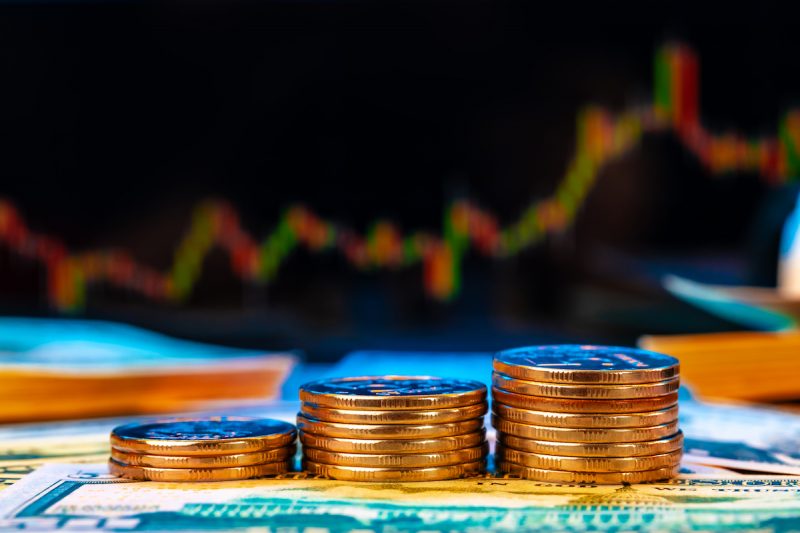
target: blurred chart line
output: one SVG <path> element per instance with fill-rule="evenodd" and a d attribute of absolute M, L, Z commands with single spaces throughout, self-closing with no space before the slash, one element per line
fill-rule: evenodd
<path fill-rule="evenodd" d="M 701 123 L 699 107 L 699 63 L 694 51 L 682 44 L 667 44 L 656 52 L 653 103 L 616 113 L 599 107 L 587 107 L 578 114 L 575 152 L 552 196 L 532 203 L 515 222 L 503 228 L 494 214 L 467 200 L 456 200 L 445 208 L 441 235 L 422 231 L 405 234 L 393 223 L 379 219 L 362 235 L 318 215 L 300 204 L 285 209 L 275 229 L 260 242 L 242 228 L 236 209 L 223 201 L 211 200 L 197 206 L 188 232 L 177 248 L 172 268 L 164 273 L 139 263 L 122 249 L 103 249 L 73 254 L 59 239 L 32 231 L 11 201 L 0 199 L 0 243 L 21 256 L 42 262 L 47 269 L 49 302 L 62 311 L 76 311 L 84 306 L 88 284 L 103 282 L 130 290 L 153 300 L 180 302 L 190 295 L 199 278 L 206 254 L 217 245 L 229 254 L 232 269 L 243 280 L 263 283 L 273 281 L 285 259 L 301 245 L 313 252 L 337 251 L 357 270 L 396 268 L 422 263 L 425 291 L 436 299 L 449 300 L 459 293 L 462 259 L 470 249 L 488 257 L 509 257 L 540 242 L 545 236 L 570 227 L 604 166 L 638 145 L 645 134 L 671 132 L 713 173 L 754 172 L 770 183 L 783 183 L 800 175 L 800 110 L 791 110 L 780 119 L 776 136 L 749 138 L 735 131 L 713 134 Z"/>

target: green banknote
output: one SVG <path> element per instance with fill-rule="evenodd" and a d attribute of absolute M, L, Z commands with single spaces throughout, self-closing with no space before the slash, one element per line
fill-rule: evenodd
<path fill-rule="evenodd" d="M 399 531 L 648 531 L 661 530 L 692 531 L 754 529 L 769 531 L 788 531 L 800 529 L 800 478 L 781 476 L 724 476 L 705 474 L 684 474 L 670 482 L 637 485 L 611 486 L 555 484 L 491 477 L 424 483 L 354 483 L 310 478 L 298 472 L 281 478 L 219 483 L 167 483 L 126 481 L 109 475 L 104 465 L 51 465 L 45 465 L 4 491 L 0 500 L 0 527 L 27 529 L 86 529 L 123 531 L 251 529 L 280 532 Z"/>
<path fill-rule="evenodd" d="M 14 431 L 0 431 L 0 489 L 14 483 L 40 466 L 51 463 L 94 463 L 103 461 L 108 456 L 108 432 L 106 425 L 94 423 L 89 424 L 77 422 L 73 428 L 61 428 L 57 425 L 46 425 L 41 429 L 31 429 L 41 425 L 32 425 L 27 428 Z"/>

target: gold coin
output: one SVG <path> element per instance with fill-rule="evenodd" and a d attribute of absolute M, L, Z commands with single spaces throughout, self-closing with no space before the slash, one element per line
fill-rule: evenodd
<path fill-rule="evenodd" d="M 120 463 L 131 466 L 138 466 L 160 468 L 192 468 L 196 469 L 238 467 L 277 462 L 286 460 L 294 456 L 296 452 L 296 447 L 292 445 L 263 452 L 214 456 L 165 456 L 141 454 L 133 454 L 111 448 L 111 458 Z"/>
<path fill-rule="evenodd" d="M 650 456 L 632 457 L 574 457 L 539 454 L 521 451 L 499 445 L 496 449 L 496 460 L 509 462 L 526 466 L 544 469 L 577 472 L 628 472 L 652 470 L 678 465 L 682 456 L 682 450 L 678 450 L 664 454 Z"/>
<path fill-rule="evenodd" d="M 486 440 L 486 432 L 483 428 L 477 431 L 461 435 L 428 439 L 358 439 L 326 437 L 300 431 L 300 439 L 304 447 L 320 449 L 334 452 L 353 453 L 369 453 L 414 454 L 437 453 L 445 452 L 478 446 Z"/>
<path fill-rule="evenodd" d="M 493 385 L 502 390 L 515 393 L 536 396 L 545 396 L 561 398 L 606 399 L 631 399 L 656 397 L 676 392 L 679 387 L 679 378 L 672 379 L 654 383 L 630 385 L 588 385 L 562 384 L 528 381 L 516 379 L 493 371 Z"/>
<path fill-rule="evenodd" d="M 304 459 L 319 463 L 331 465 L 388 468 L 421 468 L 469 463 L 485 459 L 489 450 L 487 442 L 477 447 L 447 452 L 423 454 L 361 454 L 333 452 L 311 448 L 303 448 Z"/>
<path fill-rule="evenodd" d="M 311 382 L 301 386 L 299 393 L 301 401 L 321 407 L 327 407 L 340 409 L 373 410 L 441 409 L 466 406 L 486 401 L 486 387 L 482 383 L 470 380 L 452 379 L 424 376 L 390 376 L 367 376 L 330 379 Z"/>
<path fill-rule="evenodd" d="M 111 459 L 109 463 L 109 470 L 112 475 L 129 479 L 168 482 L 198 482 L 221 481 L 241 480 L 285 473 L 291 469 L 292 461 L 288 460 L 258 465 L 222 468 L 158 468 L 126 465 Z"/>
<path fill-rule="evenodd" d="M 668 355 L 634 348 L 590 345 L 546 345 L 512 349 L 499 352 L 493 356 L 493 367 L 496 371 L 515 378 L 532 381 L 562 383 L 607 384 L 625 384 L 650 383 L 670 379 L 679 375 L 679 363 L 677 359 Z"/>
<path fill-rule="evenodd" d="M 520 437 L 538 440 L 564 442 L 597 443 L 612 443 L 649 441 L 661 439 L 674 435 L 678 430 L 678 421 L 656 426 L 637 428 L 563 428 L 523 424 L 506 420 L 492 414 L 492 425 L 500 432 Z"/>
<path fill-rule="evenodd" d="M 430 424 L 454 422 L 478 418 L 486 414 L 488 407 L 487 401 L 459 408 L 453 408 L 429 410 L 360 410 L 325 408 L 316 406 L 312 404 L 303 404 L 300 411 L 308 417 L 327 422 L 363 424 Z"/>
<path fill-rule="evenodd" d="M 506 461 L 499 461 L 497 465 L 498 472 L 511 474 L 525 479 L 555 483 L 604 484 L 641 483 L 663 480 L 677 476 L 680 469 L 679 465 L 651 470 L 632 472 L 575 472 L 552 470 L 529 467 Z"/>
<path fill-rule="evenodd" d="M 349 424 L 325 422 L 305 417 L 301 413 L 297 417 L 298 428 L 302 431 L 324 436 L 348 438 L 385 439 L 424 439 L 460 435 L 477 431 L 483 427 L 484 419 L 480 418 L 465 421 L 439 424 L 413 425 L 388 424 L 380 425 Z"/>
<path fill-rule="evenodd" d="M 613 414 L 604 413 L 588 414 L 560 413 L 530 410 L 507 406 L 501 403 L 494 402 L 493 411 L 503 418 L 507 420 L 533 425 L 578 428 L 617 428 L 654 426 L 671 422 L 678 418 L 678 406 L 662 410 L 643 413 Z"/>
<path fill-rule="evenodd" d="M 400 482 L 431 481 L 455 479 L 476 475 L 485 471 L 485 461 L 480 461 L 456 465 L 422 468 L 413 468 L 397 469 L 328 465 L 306 460 L 302 463 L 304 471 L 334 479 L 348 481 L 387 482 L 385 481 Z"/>
<path fill-rule="evenodd" d="M 659 397 L 622 400 L 614 400 L 553 398 L 520 394 L 504 391 L 493 386 L 492 391 L 493 401 L 520 408 L 552 412 L 579 413 L 634 413 L 661 410 L 677 405 L 678 401 L 678 392 L 670 393 Z"/>
<path fill-rule="evenodd" d="M 497 442 L 502 445 L 519 450 L 536 453 L 555 455 L 563 455 L 575 457 L 626 457 L 656 455 L 667 453 L 682 449 L 683 443 L 683 435 L 680 431 L 673 436 L 658 440 L 626 443 L 588 443 L 562 442 L 535 440 L 497 432 Z"/>
<path fill-rule="evenodd" d="M 222 455 L 257 452 L 291 445 L 296 439 L 296 429 L 289 423 L 277 420 L 222 416 L 203 418 L 176 418 L 129 424 L 114 428 L 110 436 L 111 446 L 124 452 L 157 455 L 195 456 Z"/>

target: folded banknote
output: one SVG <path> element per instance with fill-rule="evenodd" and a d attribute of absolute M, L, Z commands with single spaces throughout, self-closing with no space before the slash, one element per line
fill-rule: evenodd
<path fill-rule="evenodd" d="M 685 435 L 684 450 L 686 459 L 695 462 L 747 471 L 779 473 L 800 475 L 800 416 L 792 413 L 753 405 L 723 404 L 693 401 L 680 403 L 680 425 Z"/>

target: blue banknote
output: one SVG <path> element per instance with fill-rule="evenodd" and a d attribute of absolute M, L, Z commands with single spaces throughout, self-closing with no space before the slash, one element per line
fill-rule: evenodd
<path fill-rule="evenodd" d="M 680 425 L 685 435 L 684 450 L 686 459 L 696 462 L 747 471 L 800 475 L 800 416 L 791 413 L 770 408 L 735 404 L 723 404 L 689 401 L 680 404 Z"/>

